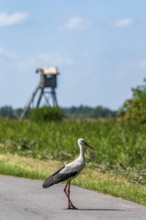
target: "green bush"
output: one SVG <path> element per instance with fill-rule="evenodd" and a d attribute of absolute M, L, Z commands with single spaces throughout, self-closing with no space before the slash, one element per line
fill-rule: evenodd
<path fill-rule="evenodd" d="M 43 107 L 34 109 L 33 111 L 32 109 L 31 118 L 34 121 L 58 121 L 62 119 L 63 115 L 62 110 L 58 107 L 49 107 L 45 106 Z"/>
<path fill-rule="evenodd" d="M 146 84 L 145 84 L 141 86 L 137 86 L 137 87 L 132 89 L 132 98 L 128 100 L 125 101 L 122 107 L 119 111 L 120 115 L 122 118 L 122 120 L 127 122 L 130 121 L 135 121 L 141 123 L 146 123 Z M 144 81 L 146 81 L 145 79 Z"/>

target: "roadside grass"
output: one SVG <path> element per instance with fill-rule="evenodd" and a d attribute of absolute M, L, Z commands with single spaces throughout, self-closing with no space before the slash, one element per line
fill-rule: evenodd
<path fill-rule="evenodd" d="M 13 175 L 15 176 L 28 178 L 35 179 L 42 179 L 46 178 L 47 175 L 49 175 L 54 172 L 57 167 L 59 167 L 59 162 L 54 160 L 42 161 L 38 159 L 29 158 L 16 155 L 8 154 L 1 154 L 0 157 L 0 174 L 7 175 Z"/>
<path fill-rule="evenodd" d="M 102 172 L 99 168 L 95 167 L 96 168 L 92 169 L 88 167 L 84 169 L 81 175 L 71 182 L 75 185 L 88 189 L 108 194 L 135 202 L 146 206 L 146 185 L 142 185 L 137 183 L 136 184 L 129 181 L 126 173 L 126 177 L 123 175 L 117 175 L 117 173 L 111 172 Z M 47 176 L 51 174 L 62 165 L 61 162 L 53 160 L 42 161 L 42 160 L 25 157 L 17 155 L 7 154 L 0 154 L 0 174 L 5 175 L 12 175 L 16 176 L 42 180 L 46 178 Z M 129 176 L 132 174 L 130 172 Z"/>

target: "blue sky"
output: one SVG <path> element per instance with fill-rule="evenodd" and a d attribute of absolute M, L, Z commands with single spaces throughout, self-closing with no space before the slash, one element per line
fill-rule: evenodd
<path fill-rule="evenodd" d="M 125 100 L 131 97 L 131 88 L 142 84 L 146 74 L 146 0 L 74 0 L 34 0 L 36 1 L 28 0 L 0 0 L 0 95 L 0 106 L 10 105 L 15 108 L 24 106 L 39 81 L 39 77 L 35 72 L 36 69 L 42 67 L 57 66 L 61 72 L 58 78 L 57 98 L 60 106 L 65 107 L 84 105 L 93 106 L 101 105 L 113 109 L 119 108 Z"/>

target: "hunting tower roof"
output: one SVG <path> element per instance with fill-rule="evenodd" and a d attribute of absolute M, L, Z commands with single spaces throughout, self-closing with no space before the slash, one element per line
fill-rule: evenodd
<path fill-rule="evenodd" d="M 40 68 L 36 70 L 36 73 L 40 72 L 45 75 L 58 75 L 59 73 L 59 71 L 57 67 L 48 67 L 50 68 L 47 67 L 45 68 Z"/>

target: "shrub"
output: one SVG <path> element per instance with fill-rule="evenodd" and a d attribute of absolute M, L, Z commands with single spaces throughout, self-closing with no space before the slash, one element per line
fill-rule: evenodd
<path fill-rule="evenodd" d="M 61 108 L 57 107 L 52 107 L 44 106 L 44 107 L 33 109 L 31 115 L 31 119 L 34 121 L 58 121 L 62 119 L 63 115 Z"/>
<path fill-rule="evenodd" d="M 132 98 L 128 100 L 125 101 L 122 107 L 119 112 L 122 117 L 123 120 L 126 121 L 134 121 L 142 123 L 146 123 L 146 84 L 145 84 L 141 86 L 137 86 L 137 87 L 132 89 Z"/>

